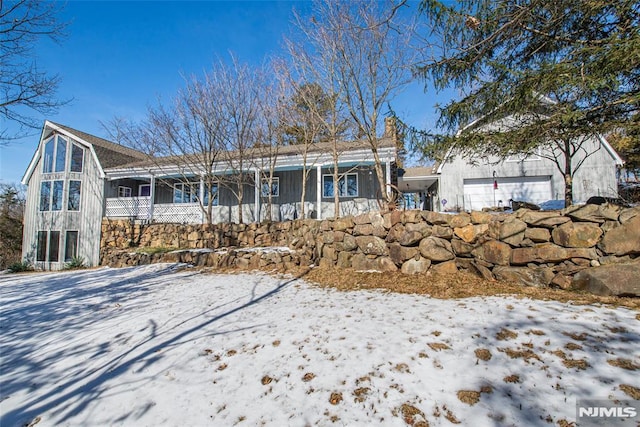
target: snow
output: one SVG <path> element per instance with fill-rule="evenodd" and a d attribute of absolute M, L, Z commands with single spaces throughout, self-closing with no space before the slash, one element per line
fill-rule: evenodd
<path fill-rule="evenodd" d="M 611 365 L 606 360 L 621 358 L 640 364 L 640 323 L 634 310 L 521 299 L 512 296 L 443 300 L 378 291 L 341 292 L 308 284 L 302 278 L 276 277 L 255 273 L 231 275 L 208 274 L 171 263 L 139 267 L 0 276 L 0 425 L 66 426 L 245 425 L 249 426 L 366 425 L 405 426 L 401 406 L 406 403 L 421 411 L 431 427 L 452 424 L 444 416 L 454 417 L 464 425 L 550 425 L 561 420 L 575 421 L 575 401 L 584 398 L 629 399 L 619 387 L 625 384 L 640 388 L 639 374 Z M 456 392 L 463 390 L 479 391 L 489 385 L 476 404 L 462 403 Z M 569 359 L 587 361 L 586 369 L 564 366 L 560 351 Z M 489 349 L 492 359 L 480 361 L 474 350 Z M 332 393 L 341 393 L 342 401 L 330 402 Z M 519 383 L 504 381 L 510 375 L 517 375 Z M 516 350 L 527 357 L 510 358 Z"/>
<path fill-rule="evenodd" d="M 561 210 L 565 208 L 565 201 L 563 200 L 549 200 L 544 202 L 539 205 L 541 209 L 546 211 L 553 210 Z"/>

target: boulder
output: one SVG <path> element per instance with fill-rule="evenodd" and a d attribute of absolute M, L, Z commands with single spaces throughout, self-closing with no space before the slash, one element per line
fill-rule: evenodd
<path fill-rule="evenodd" d="M 370 258 L 364 254 L 359 253 L 353 255 L 351 259 L 351 264 L 352 268 L 358 271 L 378 271 L 382 272 L 389 271 L 397 271 L 397 267 L 389 257 L 384 257 Z"/>
<path fill-rule="evenodd" d="M 418 244 L 422 240 L 424 236 L 421 232 L 417 231 L 406 231 L 398 237 L 397 241 L 400 245 L 405 246 L 414 246 Z"/>
<path fill-rule="evenodd" d="M 463 227 L 454 228 L 454 232 L 456 236 L 461 237 L 459 238 L 468 243 L 474 243 L 480 235 L 484 233 L 488 230 L 489 226 L 487 223 L 477 225 L 469 224 Z"/>
<path fill-rule="evenodd" d="M 583 290 L 597 295 L 608 296 L 629 296 L 640 297 L 640 261 L 628 264 L 623 264 L 609 265 L 586 269 L 576 274 L 573 279 L 572 284 L 572 289 Z"/>
<path fill-rule="evenodd" d="M 446 239 L 448 240 L 452 239 L 453 235 L 453 231 L 449 226 L 435 225 L 434 225 L 431 230 L 433 236 Z"/>
<path fill-rule="evenodd" d="M 559 212 L 541 211 L 519 210 L 516 215 L 517 217 L 529 225 L 536 227 L 552 228 L 563 223 L 570 221 L 570 218 L 563 216 Z"/>
<path fill-rule="evenodd" d="M 333 230 L 336 231 L 344 231 L 350 229 L 354 227 L 354 223 L 352 217 L 347 217 L 343 218 L 340 218 L 333 221 Z"/>
<path fill-rule="evenodd" d="M 451 242 L 452 248 L 454 252 L 457 256 L 466 256 L 470 254 L 474 248 L 474 246 L 461 240 L 457 239 L 453 239 Z"/>
<path fill-rule="evenodd" d="M 480 211 L 472 211 L 470 215 L 471 223 L 476 224 L 486 224 L 490 223 L 493 217 L 493 215 L 489 213 Z"/>
<path fill-rule="evenodd" d="M 422 216 L 427 223 L 434 225 L 448 225 L 451 215 L 430 211 L 422 211 Z"/>
<path fill-rule="evenodd" d="M 584 205 L 575 205 L 564 209 L 564 214 L 575 221 L 579 221 L 603 223 L 607 220 L 617 220 L 622 209 L 621 207 L 610 204 L 599 205 L 593 204 L 588 204 Z"/>
<path fill-rule="evenodd" d="M 606 254 L 620 256 L 630 254 L 636 254 L 640 253 L 640 214 L 628 220 L 619 226 L 608 231 L 604 235 L 598 247 Z"/>
<path fill-rule="evenodd" d="M 373 227 L 372 225 L 367 223 L 368 224 L 357 224 L 354 226 L 353 233 L 354 236 L 369 236 L 373 235 Z"/>
<path fill-rule="evenodd" d="M 492 281 L 495 280 L 495 277 L 489 268 L 477 262 L 473 262 L 472 265 L 481 277 L 482 277 L 486 280 Z"/>
<path fill-rule="evenodd" d="M 433 261 L 441 262 L 442 261 L 447 261 L 455 258 L 452 247 L 450 242 L 444 239 L 431 236 L 426 238 L 425 238 L 420 242 L 419 249 L 422 256 Z"/>
<path fill-rule="evenodd" d="M 598 257 L 595 248 L 566 248 L 550 243 L 543 243 L 530 247 L 513 249 L 511 253 L 511 264 L 518 265 L 525 265 L 529 263 L 548 263 L 546 262 L 556 263 L 574 258 L 597 259 Z"/>
<path fill-rule="evenodd" d="M 552 232 L 553 242 L 564 247 L 579 248 L 586 248 L 595 246 L 598 242 L 603 233 L 601 229 L 597 224 L 589 222 L 567 222 L 555 228 Z"/>
<path fill-rule="evenodd" d="M 509 266 L 495 266 L 492 272 L 498 280 L 515 282 L 523 284 L 527 286 L 540 287 L 545 287 L 549 285 L 555 276 L 555 274 L 551 268 L 507 267 Z"/>
<path fill-rule="evenodd" d="M 418 274 L 426 272 L 429 268 L 431 264 L 431 261 L 420 256 L 418 260 L 414 259 L 410 259 L 403 263 L 400 271 L 404 274 Z"/>
<path fill-rule="evenodd" d="M 496 239 L 500 240 L 513 246 L 518 246 L 524 238 L 524 233 L 527 228 L 527 224 L 519 219 L 512 217 L 508 217 L 504 222 L 495 222 L 490 225 L 490 235 Z"/>
<path fill-rule="evenodd" d="M 537 243 L 546 242 L 550 241 L 551 237 L 551 234 L 547 228 L 527 228 L 524 235 L 525 239 L 529 239 L 533 242 Z"/>
<path fill-rule="evenodd" d="M 431 265 L 431 271 L 437 274 L 454 274 L 458 272 L 455 260 L 443 262 L 441 263 Z"/>
<path fill-rule="evenodd" d="M 386 242 L 390 243 L 398 241 L 398 240 L 402 234 L 404 234 L 406 230 L 404 225 L 402 223 L 398 223 L 394 225 L 389 229 L 386 239 L 385 237 Z"/>
<path fill-rule="evenodd" d="M 356 238 L 349 234 L 345 234 L 342 242 L 336 243 L 336 248 L 341 251 L 351 251 L 355 250 L 358 246 L 356 239 Z"/>
<path fill-rule="evenodd" d="M 512 248 L 508 244 L 495 240 L 489 240 L 473 250 L 472 255 L 478 259 L 488 262 L 492 264 L 501 265 L 505 266 L 509 264 L 511 257 Z"/>
<path fill-rule="evenodd" d="M 637 216 L 640 216 L 640 206 L 636 206 L 636 207 L 625 209 L 621 212 L 618 218 L 619 222 L 624 224 L 625 223 L 629 220 Z"/>
<path fill-rule="evenodd" d="M 357 245 L 361 252 L 367 255 L 388 255 L 387 247 L 385 241 L 378 237 L 374 236 L 359 236 L 355 238 Z"/>
<path fill-rule="evenodd" d="M 459 227 L 463 227 L 467 225 L 471 222 L 471 218 L 469 214 L 465 213 L 460 213 L 449 217 L 451 218 L 449 220 L 449 225 L 453 228 Z"/>
<path fill-rule="evenodd" d="M 402 265 L 406 261 L 415 257 L 420 253 L 419 249 L 416 247 L 404 247 L 397 243 L 394 243 L 389 245 L 388 249 L 391 260 L 397 265 Z"/>

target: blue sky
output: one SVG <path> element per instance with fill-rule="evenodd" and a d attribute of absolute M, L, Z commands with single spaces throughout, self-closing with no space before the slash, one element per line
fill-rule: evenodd
<path fill-rule="evenodd" d="M 211 66 L 217 56 L 227 58 L 232 51 L 241 61 L 259 65 L 267 56 L 281 54 L 282 36 L 291 33 L 292 8 L 309 12 L 311 5 L 308 1 L 206 1 L 184 2 L 162 1 L 71 1 L 67 2 L 59 19 L 70 22 L 66 37 L 59 45 L 46 41 L 39 44 L 35 51 L 38 66 L 63 77 L 57 96 L 63 99 L 72 99 L 71 103 L 60 108 L 57 114 L 39 118 L 58 122 L 98 136 L 108 137 L 101 124 L 118 115 L 141 120 L 145 115 L 147 106 L 155 104 L 158 98 L 168 101 L 183 85 L 183 75 L 200 75 Z M 424 94 L 421 83 L 416 82 L 399 95 L 392 105 L 407 121 L 416 126 L 429 127 L 435 123 L 434 108 L 435 98 L 433 94 Z M 0 182 L 19 183 L 37 146 L 39 134 L 15 142 L 8 147 L 0 148 Z"/>

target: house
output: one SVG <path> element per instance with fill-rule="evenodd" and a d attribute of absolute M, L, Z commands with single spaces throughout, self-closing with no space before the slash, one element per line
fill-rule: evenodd
<path fill-rule="evenodd" d="M 421 195 L 426 205 L 438 211 L 470 211 L 493 207 L 509 207 L 510 201 L 521 201 L 539 204 L 552 200 L 563 200 L 565 187 L 564 176 L 550 157 L 554 157 L 549 149 L 541 145 L 535 153 L 513 155 L 504 159 L 494 156 L 484 156 L 471 159 L 462 157 L 454 147 L 449 150 L 442 162 L 427 168 L 408 169 L 398 180 L 399 191 L 414 191 Z M 597 135 L 581 140 L 578 154 L 573 157 L 574 164 L 582 163 L 573 176 L 573 203 L 584 203 L 591 196 L 617 197 L 617 172 L 624 162 L 603 136 Z M 513 124 L 515 120 L 508 116 L 504 121 Z M 490 123 L 487 127 L 501 126 L 496 123 Z"/>
<path fill-rule="evenodd" d="M 271 206 L 271 220 L 288 220 L 301 217 L 302 170 L 308 170 L 304 203 L 305 216 L 320 219 L 334 216 L 334 191 L 338 191 L 340 216 L 379 210 L 381 194 L 369 145 L 362 141 L 314 144 L 305 151 L 301 146 L 283 146 L 275 153 L 255 148 L 246 151 L 242 201 L 240 208 L 236 196 L 238 188 L 224 178 L 239 173 L 236 167 L 222 159 L 215 161 L 210 170 L 219 179 L 209 189 L 200 168 L 183 158 L 150 158 L 143 153 L 54 122 L 45 121 L 36 151 L 21 182 L 28 187 L 24 221 L 23 258 L 39 269 L 59 269 L 75 256 L 83 257 L 87 265 L 97 265 L 99 261 L 101 223 L 103 218 L 150 222 L 205 223 L 210 196 L 212 208 L 211 223 L 238 222 L 241 208 L 243 222 L 257 222 L 269 217 L 267 209 Z M 380 141 L 378 155 L 384 167 L 385 182 L 389 185 L 396 183 L 398 149 L 396 139 L 385 135 Z M 334 148 L 338 159 L 339 182 L 336 189 L 333 182 Z"/>

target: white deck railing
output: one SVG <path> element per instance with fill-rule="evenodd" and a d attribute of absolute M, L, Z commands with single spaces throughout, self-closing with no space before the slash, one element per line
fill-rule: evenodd
<path fill-rule="evenodd" d="M 150 197 L 123 197 L 119 198 L 106 198 L 106 216 L 116 218 L 125 218 L 146 219 L 150 219 L 150 213 L 151 201 Z"/>
<path fill-rule="evenodd" d="M 202 212 L 198 203 L 162 204 L 154 204 L 151 210 L 151 197 L 129 197 L 125 198 L 106 198 L 106 217 L 111 218 L 117 218 L 140 219 L 147 220 L 152 219 L 158 222 L 199 223 L 203 222 Z"/>
<path fill-rule="evenodd" d="M 155 204 L 153 212 L 153 220 L 159 222 L 165 222 L 184 223 L 197 224 L 203 222 L 203 215 L 199 203 L 181 203 L 179 204 Z"/>

